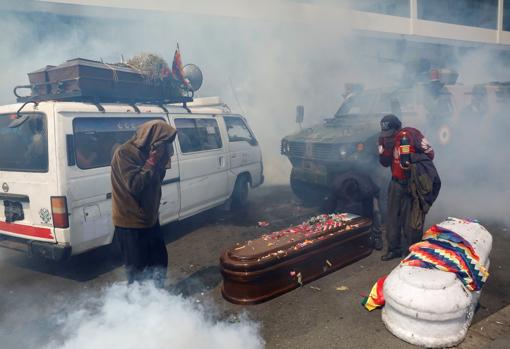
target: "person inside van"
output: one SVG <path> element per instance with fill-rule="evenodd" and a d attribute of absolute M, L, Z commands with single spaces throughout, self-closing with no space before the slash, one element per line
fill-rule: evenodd
<path fill-rule="evenodd" d="M 167 251 L 159 223 L 159 208 L 161 197 L 161 185 L 173 148 L 172 143 L 175 139 L 177 131 L 162 120 L 153 120 L 140 125 L 131 139 L 118 147 L 113 156 L 111 167 L 112 195 L 112 217 L 116 235 L 119 240 L 129 283 L 140 281 L 150 278 L 154 280 L 157 286 L 163 287 L 166 278 L 168 259 Z"/>
<path fill-rule="evenodd" d="M 47 167 L 47 157 L 45 157 L 47 150 L 46 140 L 44 132 L 44 123 L 41 117 L 30 117 L 27 122 L 30 134 L 31 134 L 30 143 L 27 147 L 24 157 L 25 162 L 30 169 L 34 169 Z"/>
<path fill-rule="evenodd" d="M 100 158 L 98 149 L 100 149 L 100 138 L 96 134 L 90 133 L 78 133 L 75 135 L 76 157 L 76 161 L 79 168 L 84 169 L 89 169 L 100 166 L 103 163 Z"/>
<path fill-rule="evenodd" d="M 95 163 L 96 163 L 98 157 L 98 153 L 96 151 L 82 147 L 76 151 L 77 162 L 80 168 L 86 169 L 93 168 Z"/>

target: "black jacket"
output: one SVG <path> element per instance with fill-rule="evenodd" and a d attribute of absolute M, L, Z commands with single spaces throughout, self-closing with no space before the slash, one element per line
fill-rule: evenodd
<path fill-rule="evenodd" d="M 411 191 L 413 195 L 418 197 L 420 201 L 420 205 L 422 209 L 426 214 L 438 196 L 441 186 L 441 180 L 433 162 L 426 154 L 416 153 L 411 155 Z"/>

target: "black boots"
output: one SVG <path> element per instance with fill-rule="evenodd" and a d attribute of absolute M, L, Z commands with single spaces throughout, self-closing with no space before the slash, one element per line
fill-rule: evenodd
<path fill-rule="evenodd" d="M 389 252 L 382 256 L 381 255 L 381 260 L 384 261 L 388 261 L 394 259 L 399 258 L 403 255 L 399 252 L 393 251 L 387 251 Z"/>

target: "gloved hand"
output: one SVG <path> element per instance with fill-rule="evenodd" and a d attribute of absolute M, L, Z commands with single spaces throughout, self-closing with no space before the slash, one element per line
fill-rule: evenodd
<path fill-rule="evenodd" d="M 379 139 L 379 144 L 383 145 L 383 148 L 386 150 L 392 150 L 395 144 L 395 138 L 394 136 L 384 137 L 380 136 Z"/>
<path fill-rule="evenodd" d="M 146 165 L 152 167 L 154 167 L 159 164 L 159 163 L 164 156 L 165 152 L 163 147 L 154 147 L 156 148 L 152 148 L 149 154 L 149 158 L 146 161 Z"/>

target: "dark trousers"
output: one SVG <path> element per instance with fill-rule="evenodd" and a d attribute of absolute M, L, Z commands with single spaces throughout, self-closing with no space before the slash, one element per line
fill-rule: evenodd
<path fill-rule="evenodd" d="M 376 240 L 381 240 L 382 242 L 382 220 L 381 215 L 379 198 L 378 196 L 374 196 L 371 201 L 371 203 L 369 206 L 370 210 L 371 208 L 372 215 L 371 215 L 373 223 L 371 229 L 372 233 L 372 237 Z"/>
<path fill-rule="evenodd" d="M 390 182 L 388 190 L 388 200 L 386 230 L 386 236 L 388 243 L 388 251 L 393 252 L 407 254 L 409 246 L 421 240 L 423 231 L 411 228 L 411 211 L 413 199 L 409 189 L 408 184 L 403 184 L 393 179 Z"/>
<path fill-rule="evenodd" d="M 168 256 L 165 244 L 159 223 L 152 228 L 140 229 L 115 227 L 115 232 L 119 241 L 127 274 L 128 282 L 130 284 L 136 281 L 143 281 L 147 279 L 152 279 L 158 287 L 163 287 L 166 278 L 168 261 Z"/>

